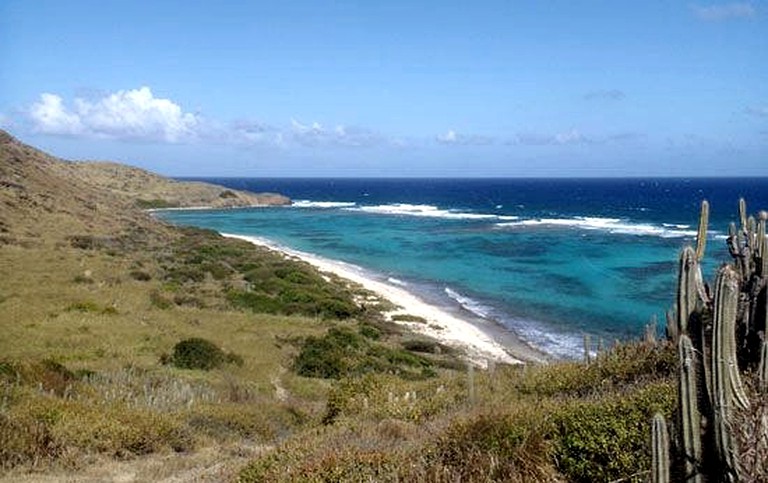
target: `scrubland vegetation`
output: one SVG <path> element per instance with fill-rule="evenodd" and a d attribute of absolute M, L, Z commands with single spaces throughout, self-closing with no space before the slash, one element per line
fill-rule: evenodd
<path fill-rule="evenodd" d="M 264 452 L 238 475 L 244 481 L 426 480 L 594 481 L 640 475 L 649 467 L 649 421 L 655 411 L 672 414 L 674 395 L 671 379 L 675 365 L 674 351 L 662 344 L 630 344 L 605 353 L 588 365 L 576 361 L 537 367 L 496 366 L 489 370 L 469 369 L 451 349 L 407 333 L 382 318 L 377 303 L 358 287 L 325 278 L 308 266 L 243 242 L 198 229 L 182 229 L 172 243 L 136 250 L 77 237 L 52 249 L 4 248 L 2 361 L 0 365 L 0 422 L 3 426 L 0 463 L 8 475 L 52 469 L 76 472 L 99 456 L 128 460 L 152 453 L 192 452 L 212 445 L 257 444 Z"/>

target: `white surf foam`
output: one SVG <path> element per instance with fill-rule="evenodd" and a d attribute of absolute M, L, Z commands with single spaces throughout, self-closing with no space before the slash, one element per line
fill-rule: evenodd
<path fill-rule="evenodd" d="M 459 303 L 460 306 L 466 310 L 482 318 L 490 318 L 492 309 L 473 299 L 459 293 L 448 287 L 447 286 L 444 290 L 449 297 Z"/>
<path fill-rule="evenodd" d="M 514 318 L 502 313 L 491 307 L 458 292 L 447 286 L 443 291 L 464 309 L 481 318 L 503 324 L 520 336 L 525 342 L 547 354 L 560 358 L 571 359 L 577 358 L 583 355 L 583 340 L 578 334 L 561 332 L 554 332 L 546 330 L 536 322 Z"/>
<path fill-rule="evenodd" d="M 531 227 L 564 227 L 588 230 L 601 230 L 611 233 L 644 236 L 656 236 L 664 238 L 689 237 L 696 236 L 697 232 L 686 225 L 672 225 L 666 224 L 661 226 L 643 223 L 633 223 L 617 218 L 587 217 L 576 217 L 572 218 L 551 218 L 529 219 L 504 223 L 499 223 L 495 226 L 502 228 Z"/>
<path fill-rule="evenodd" d="M 520 219 L 515 216 L 509 216 L 466 212 L 450 209 L 442 209 L 432 205 L 420 204 L 394 203 L 396 204 L 390 204 L 350 208 L 351 210 L 369 213 L 386 215 L 407 216 L 471 220 L 489 220 L 510 221 Z"/>
<path fill-rule="evenodd" d="M 408 285 L 407 283 L 399 279 L 393 277 L 389 277 L 387 280 L 389 283 L 403 287 L 407 287 Z"/>
<path fill-rule="evenodd" d="M 322 209 L 343 208 L 353 207 L 356 206 L 356 202 L 347 202 L 325 201 L 297 200 L 294 200 L 291 206 L 297 208 L 318 208 Z"/>

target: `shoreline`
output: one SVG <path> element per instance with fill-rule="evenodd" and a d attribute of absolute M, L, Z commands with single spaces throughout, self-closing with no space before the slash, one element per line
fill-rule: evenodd
<path fill-rule="evenodd" d="M 431 304 L 409 291 L 394 284 L 374 279 L 362 269 L 354 265 L 281 246 L 261 237 L 220 233 L 225 237 L 243 240 L 280 253 L 288 257 L 295 257 L 313 266 L 322 272 L 326 272 L 358 284 L 395 305 L 398 309 L 384 313 L 385 317 L 415 333 L 426 336 L 463 352 L 467 360 L 476 366 L 487 367 L 489 363 L 523 364 L 531 362 L 544 362 L 550 359 L 547 355 L 528 345 L 512 332 L 505 328 L 476 317 L 461 317 L 444 308 Z M 393 315 L 406 314 L 423 318 L 428 323 L 391 320 Z"/>

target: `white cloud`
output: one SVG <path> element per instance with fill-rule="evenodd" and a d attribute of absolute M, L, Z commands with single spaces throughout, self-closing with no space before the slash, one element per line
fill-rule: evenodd
<path fill-rule="evenodd" d="M 460 134 L 453 130 L 449 130 L 445 133 L 436 135 L 435 140 L 439 143 L 445 145 L 487 145 L 493 143 L 493 138 L 486 136 L 470 134 L 470 135 Z"/>
<path fill-rule="evenodd" d="M 69 112 L 64 105 L 61 97 L 54 94 L 44 93 L 40 95 L 40 101 L 33 104 L 29 110 L 29 114 L 35 125 L 35 129 L 40 132 L 48 134 L 67 135 L 75 135 L 80 134 L 85 130 L 78 114 Z"/>
<path fill-rule="evenodd" d="M 40 100 L 30 107 L 28 114 L 36 130 L 47 134 L 70 135 L 80 135 L 118 139 L 133 139 L 172 142 L 186 141 L 196 137 L 202 125 L 202 119 L 197 115 L 184 112 L 179 105 L 168 99 L 155 97 L 148 86 L 132 90 L 122 90 L 94 101 L 78 98 L 74 99 L 72 108 L 68 108 L 61 97 L 54 94 L 45 93 L 41 95 Z"/>
<path fill-rule="evenodd" d="M 691 7 L 694 13 L 699 19 L 707 21 L 720 21 L 741 18 L 753 17 L 756 13 L 755 9 L 750 3 L 744 2 L 732 2 L 730 3 L 714 4 L 705 6 L 693 5 Z"/>
<path fill-rule="evenodd" d="M 293 141 L 301 145 L 310 147 L 325 146 L 366 147 L 371 147 L 377 145 L 383 144 L 387 141 L 380 134 L 365 128 L 360 127 L 337 125 L 333 128 L 327 128 L 318 122 L 314 122 L 310 124 L 304 124 L 292 118 L 291 123 L 290 136 Z"/>

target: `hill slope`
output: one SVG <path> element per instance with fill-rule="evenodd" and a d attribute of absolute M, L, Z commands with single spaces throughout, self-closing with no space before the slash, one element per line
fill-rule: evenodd
<path fill-rule="evenodd" d="M 60 242 L 63 238 L 81 233 L 93 236 L 130 237 L 138 232 L 170 235 L 160 225 L 136 208 L 206 206 L 227 207 L 290 204 L 289 198 L 274 194 L 257 194 L 238 191 L 204 183 L 177 182 L 140 169 L 112 163 L 67 162 L 22 143 L 5 131 L 0 130 L 0 237 L 0 244 L 34 244 L 49 241 Z"/>

